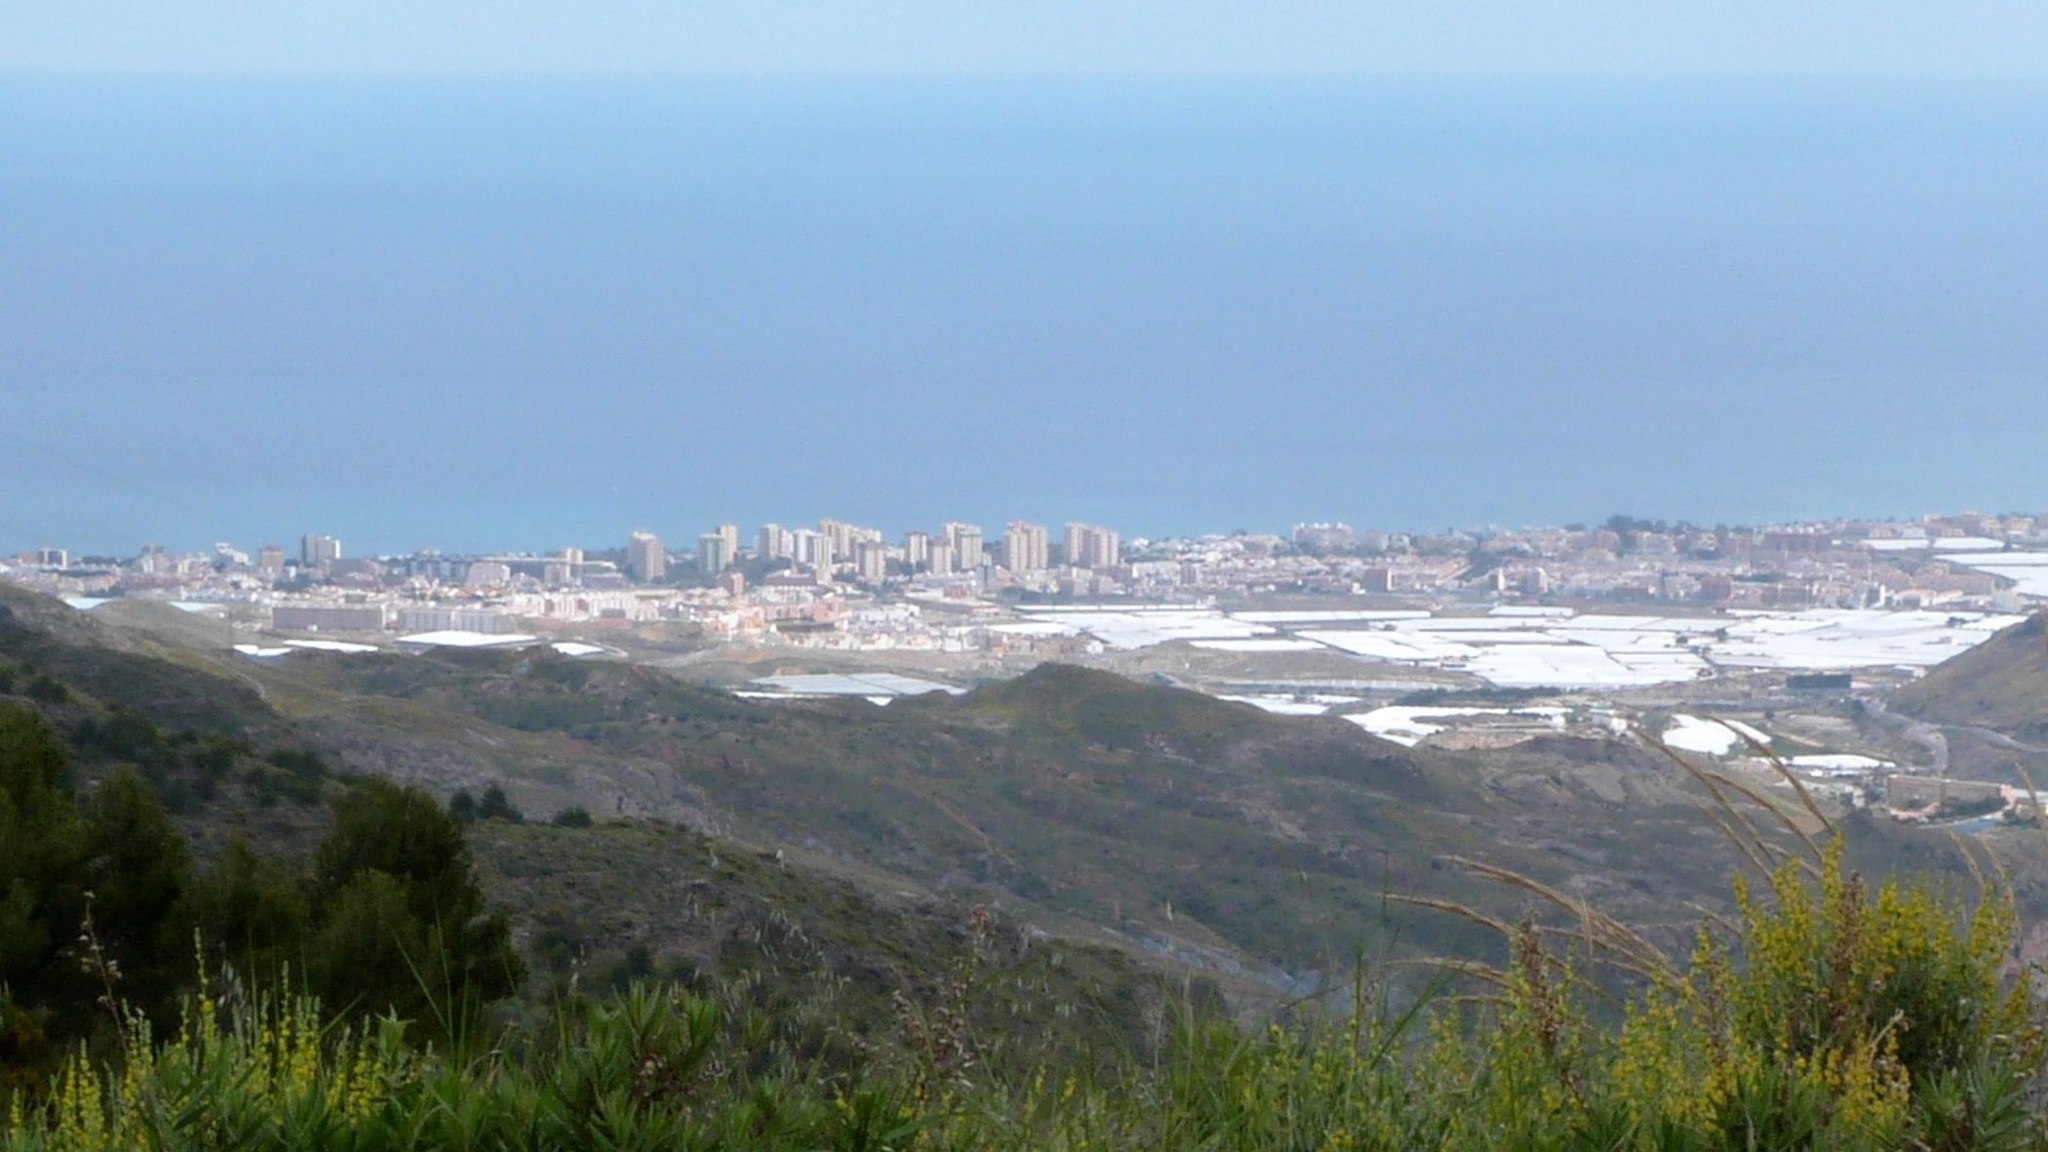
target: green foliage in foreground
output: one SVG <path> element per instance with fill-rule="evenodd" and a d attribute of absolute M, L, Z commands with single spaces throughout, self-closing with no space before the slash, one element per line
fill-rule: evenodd
<path fill-rule="evenodd" d="M 1600 1013 L 1568 954 L 1603 942 L 1582 937 L 1559 952 L 1533 924 L 1517 928 L 1510 967 L 1477 972 L 1487 996 L 1440 995 L 1403 1013 L 1369 1004 L 1348 1021 L 1250 1035 L 1223 1024 L 1188 1024 L 1164 1057 L 1085 1076 L 1052 1068 L 998 1075 L 974 1061 L 975 1039 L 923 1023 L 903 1052 L 848 1073 L 828 1073 L 780 1041 L 772 1021 L 729 1015 L 715 998 L 641 985 L 605 1003 L 568 1002 L 548 1027 L 506 1035 L 485 1055 L 453 1058 L 409 1042 L 396 1019 L 324 1027 L 313 1000 L 268 998 L 222 1007 L 201 991 L 176 1038 L 154 1041 L 138 1016 L 128 1022 L 124 1060 L 98 1065 L 82 1053 L 36 1098 L 11 1104 L 0 1149 L 689 1149 L 693 1148 L 838 1149 L 2039 1149 L 2048 1143 L 2030 1100 L 2041 1085 L 2038 1023 L 2027 991 L 2000 978 L 2014 928 L 2010 904 L 1996 891 L 1965 911 L 1923 888 L 1866 889 L 1829 855 L 1803 871 L 1788 863 L 1719 935 L 1706 931 L 1685 965 L 1631 954 L 1648 979 L 1625 1013 Z"/>
<path fill-rule="evenodd" d="M 39 711 L 0 699 L 0 1090 L 36 1080 L 81 1039 L 109 1045 L 118 1029 L 102 1005 L 117 994 L 131 1011 L 160 1024 L 175 1018 L 179 999 L 199 975 L 190 941 L 199 929 L 214 956 L 263 982 L 290 970 L 337 1012 L 358 1018 L 396 1009 L 439 1037 L 453 1036 L 516 986 L 523 972 L 504 916 L 486 908 L 462 828 L 429 794 L 380 779 L 363 780 L 334 796 L 332 825 L 307 868 L 232 838 L 218 860 L 203 869 L 149 783 L 135 771 L 118 767 L 88 790 L 77 786 L 66 744 Z"/>

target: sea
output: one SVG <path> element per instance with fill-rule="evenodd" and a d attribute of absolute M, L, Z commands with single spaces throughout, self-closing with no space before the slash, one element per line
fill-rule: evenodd
<path fill-rule="evenodd" d="M 685 543 L 720 522 L 851 520 L 895 531 L 953 520 L 1107 523 L 1134 537 L 1279 530 L 1309 519 L 1416 531 L 1592 521 L 1617 513 L 1710 523 L 2048 508 L 2048 87 L 2020 82 L 1152 80 L 234 81 L 45 78 L 0 80 L 0 554 L 47 543 L 85 553 L 290 542 L 311 531 L 340 536 L 348 553 L 605 547 L 642 528 Z"/>

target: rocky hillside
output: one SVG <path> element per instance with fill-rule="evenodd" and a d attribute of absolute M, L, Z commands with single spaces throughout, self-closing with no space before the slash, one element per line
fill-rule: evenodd
<path fill-rule="evenodd" d="M 1898 692 L 1892 706 L 1899 711 L 1934 723 L 1979 726 L 2024 739 L 2048 741 L 2048 620 L 2038 614 L 1930 671 L 1924 678 Z"/>
<path fill-rule="evenodd" d="M 1349 971 L 1360 958 L 1422 954 L 1489 955 L 1498 939 L 1484 926 L 1398 899 L 1456 902 L 1508 921 L 1545 905 L 1532 891 L 1475 879 L 1462 862 L 1476 859 L 1589 901 L 1668 941 L 1685 941 L 1705 909 L 1726 908 L 1726 878 L 1738 860 L 1703 810 L 1710 801 L 1685 771 L 1628 740 L 1543 740 L 1513 749 L 1456 754 L 1401 749 L 1340 720 L 1287 718 L 1172 688 L 1056 664 L 957 698 L 936 694 L 879 707 L 861 700 L 749 701 L 638 665 L 571 660 L 548 651 L 344 656 L 317 652 L 262 666 L 137 625 L 70 619 L 39 606 L 0 652 L 22 667 L 69 668 L 79 682 L 134 691 L 135 706 L 171 720 L 207 705 L 255 741 L 310 750 L 338 772 L 385 774 L 447 796 L 497 786 L 536 823 L 573 810 L 590 814 L 601 828 L 480 831 L 502 897 L 523 909 L 522 940 L 539 941 L 550 908 L 578 913 L 576 936 L 618 956 L 639 945 L 650 963 L 702 963 L 684 901 L 652 896 L 709 877 L 677 870 L 721 844 L 729 859 L 767 858 L 842 885 L 876 910 L 908 897 L 921 908 L 992 908 L 1037 931 L 1201 971 L 1243 991 L 1295 994 Z M 1873 871 L 1906 852 L 1923 868 L 1948 851 L 1852 824 L 1851 857 Z M 640 875 L 673 875 L 670 887 L 638 885 Z"/>

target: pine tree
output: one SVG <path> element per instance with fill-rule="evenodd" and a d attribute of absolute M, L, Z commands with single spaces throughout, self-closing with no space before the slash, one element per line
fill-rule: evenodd
<path fill-rule="evenodd" d="M 315 854 L 311 902 L 318 927 L 309 945 L 309 969 L 316 990 L 332 1007 L 372 1013 L 391 1008 L 430 1027 L 449 1030 L 483 1005 L 512 991 L 524 970 L 511 946 L 507 919 L 487 910 L 460 824 L 426 792 L 374 778 L 354 786 L 336 801 L 334 829 Z"/>

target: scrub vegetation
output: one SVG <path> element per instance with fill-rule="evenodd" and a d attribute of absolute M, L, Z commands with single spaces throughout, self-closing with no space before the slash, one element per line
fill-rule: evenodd
<path fill-rule="evenodd" d="M 1757 893 L 1737 884 L 1739 918 L 1703 928 L 1689 958 L 1667 958 L 1590 916 L 1577 934 L 1506 924 L 1512 958 L 1501 967 L 1451 966 L 1433 994 L 1406 1006 L 1377 999 L 1370 973 L 1361 972 L 1348 1016 L 1309 1015 L 1259 1031 L 1183 1011 L 1157 1054 L 1002 1066 L 978 1059 L 993 1036 L 946 1004 L 905 1009 L 900 1043 L 849 1059 L 817 1051 L 784 1019 L 736 1008 L 730 990 L 638 983 L 602 996 L 569 996 L 533 1023 L 429 1043 L 396 1013 L 337 1022 L 306 995 L 248 993 L 225 1004 L 216 984 L 202 979 L 173 1031 L 161 1036 L 143 1011 L 105 1007 L 120 1042 L 101 1054 L 81 1045 L 50 1078 L 14 1089 L 0 1142 L 7 1149 L 471 1148 L 1198 1149 L 2027 1149 L 2048 1146 L 2032 1103 L 2039 1086 L 2041 1032 L 2025 986 L 2004 976 L 2013 914 L 1994 881 L 1967 907 L 1920 886 L 1866 887 L 1827 849 L 1816 860 L 1787 860 Z M 1579 972 L 1598 962 L 1620 966 L 1640 979 L 1619 1011 Z"/>
<path fill-rule="evenodd" d="M 276 690 L 208 693 L 200 671 L 156 652 L 98 648 L 40 630 L 0 655 L 0 1149 L 777 1149 L 2043 1149 L 2042 1018 L 2018 950 L 2017 886 L 1995 864 L 1969 877 L 1864 879 L 1853 840 L 1812 811 L 1721 792 L 1711 815 L 1727 838 L 1725 901 L 1680 911 L 1690 926 L 1643 929 L 1528 871 L 1442 853 L 1461 886 L 1357 888 L 1350 978 L 1323 979 L 1294 1000 L 1240 996 L 1247 979 L 1115 933 L 1051 935 L 968 886 L 927 888 L 866 861 L 570 806 L 523 813 L 501 790 L 443 803 L 415 787 L 335 772 L 331 752 L 270 706 Z M 458 668 L 385 661 L 356 666 L 411 697 L 451 694 L 541 728 L 567 721 L 638 748 L 666 726 L 691 756 L 726 742 L 733 798 L 767 802 L 802 748 L 831 741 L 868 782 L 907 794 L 913 777 L 947 783 L 948 831 L 1004 876 L 1021 848 L 1049 870 L 1062 845 L 983 836 L 985 815 L 1008 803 L 1022 828 L 1082 825 L 1135 841 L 1165 829 L 1186 854 L 1245 844 L 1244 891 L 1175 891 L 1180 917 L 1255 928 L 1277 858 L 1250 850 L 1244 814 L 1247 781 L 1309 789 L 1324 800 L 1370 789 L 1359 821 L 1469 799 L 1428 760 L 1173 693 L 1057 668 L 956 701 L 904 701 L 879 719 L 856 707 L 771 713 L 638 674 L 476 661 Z M 820 767 L 792 778 L 823 791 L 784 810 L 856 799 L 852 784 Z M 1338 883 L 1306 853 L 1289 869 L 1309 892 Z M 977 759 L 981 773 L 913 762 L 921 747 Z M 1425 948 L 1368 930 L 1428 920 Z M 872 809 L 882 834 L 915 830 L 904 809 Z M 1039 794 L 1061 819 L 1023 820 Z"/>

